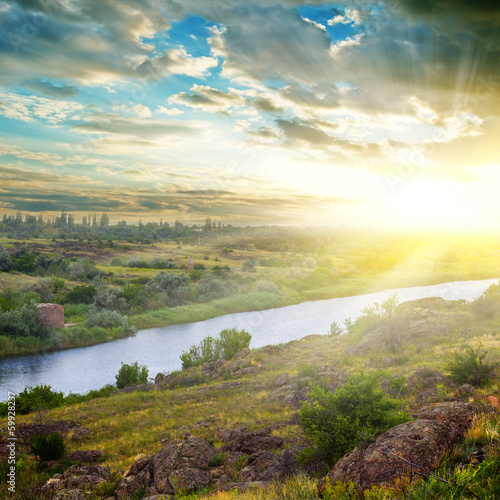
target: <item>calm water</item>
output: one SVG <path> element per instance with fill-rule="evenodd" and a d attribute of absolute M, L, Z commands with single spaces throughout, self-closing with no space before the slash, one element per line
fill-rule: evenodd
<path fill-rule="evenodd" d="M 217 336 L 222 329 L 234 327 L 252 332 L 251 347 L 259 347 L 269 344 L 275 344 L 301 338 L 311 334 L 326 334 L 332 321 L 337 321 L 342 324 L 345 319 L 358 317 L 365 306 L 382 301 L 394 293 L 403 301 L 436 296 L 451 300 L 464 299 L 470 301 L 482 294 L 492 284 L 499 279 L 453 282 L 430 286 L 395 289 L 364 295 L 310 302 L 275 309 L 226 315 L 204 321 L 139 331 L 135 336 L 100 345 L 52 353 L 8 359 L 0 361 L 0 400 L 6 400 L 8 391 L 17 393 L 27 386 L 34 386 L 44 383 L 59 391 L 83 393 L 115 382 L 115 376 L 122 363 L 137 362 L 148 367 L 150 376 L 154 377 L 158 373 L 181 368 L 179 355 L 193 344 L 198 344 L 206 335 Z"/>

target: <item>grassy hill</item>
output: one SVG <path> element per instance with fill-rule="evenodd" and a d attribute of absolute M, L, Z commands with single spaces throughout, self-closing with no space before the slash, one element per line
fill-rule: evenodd
<path fill-rule="evenodd" d="M 487 383 L 468 392 L 460 392 L 450 378 L 447 368 L 457 352 L 464 352 L 466 345 L 485 353 L 485 364 L 500 359 L 500 320 L 483 299 L 475 303 L 451 302 L 440 299 L 424 299 L 404 304 L 391 311 L 375 308 L 351 324 L 347 334 L 339 336 L 314 335 L 285 344 L 246 351 L 216 370 L 198 367 L 172 374 L 166 383 L 83 403 L 17 417 L 17 423 L 47 423 L 71 420 L 92 431 L 84 439 L 71 440 L 71 432 L 66 436 L 67 451 L 98 449 L 106 452 L 103 465 L 109 467 L 114 476 L 87 497 L 104 498 L 111 495 L 122 474 L 142 457 L 151 455 L 173 440 L 191 436 L 200 437 L 216 448 L 223 446 L 223 431 L 244 427 L 248 430 L 267 429 L 272 435 L 283 439 L 283 446 L 276 451 L 278 455 L 291 446 L 312 446 L 297 416 L 298 406 L 285 401 L 291 392 L 306 394 L 310 386 L 321 385 L 329 390 L 339 387 L 353 374 L 377 373 L 383 390 L 397 400 L 399 408 L 408 413 L 426 404 L 447 401 L 467 401 L 484 405 L 487 416 L 475 421 L 465 440 L 451 448 L 442 459 L 436 475 L 450 481 L 449 492 L 436 494 L 420 479 L 403 490 L 382 489 L 366 494 L 368 498 L 408 498 L 411 490 L 413 498 L 470 498 L 464 493 L 452 495 L 461 460 L 481 448 L 485 450 L 486 458 L 476 471 L 486 464 L 500 464 L 500 417 L 488 397 L 500 395 L 500 378 L 498 370 Z M 198 498 L 213 494 L 218 499 L 317 498 L 317 484 L 328 470 L 324 463 L 316 463 L 315 467 L 304 465 L 303 472 L 263 489 L 240 492 L 212 492 L 210 488 L 180 498 Z M 56 465 L 50 470 L 40 468 L 26 447 L 18 456 L 18 498 L 37 498 L 33 491 L 56 471 L 69 465 Z M 475 498 L 493 498 L 488 480 L 478 473 L 471 475 L 469 488 Z M 353 490 L 339 485 L 329 491 L 330 498 L 355 498 Z M 233 480 L 238 481 L 238 466 L 226 466 L 222 455 L 220 460 Z M 498 482 L 500 468 L 493 475 Z M 0 487 L 5 493 L 5 480 Z"/>

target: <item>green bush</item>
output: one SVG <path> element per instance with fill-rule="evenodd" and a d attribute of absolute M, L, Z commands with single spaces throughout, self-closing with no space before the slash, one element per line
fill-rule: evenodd
<path fill-rule="evenodd" d="M 31 451 L 41 462 L 46 462 L 60 459 L 64 456 L 65 450 L 65 446 L 64 441 L 59 432 L 55 432 L 51 434 L 36 433 L 31 435 L 28 441 Z"/>
<path fill-rule="evenodd" d="M 126 387 L 138 385 L 147 383 L 148 379 L 149 372 L 146 366 L 139 366 L 137 361 L 129 365 L 127 364 L 121 363 L 122 365 L 118 373 L 115 377 L 116 381 L 116 385 L 118 389 L 122 389 Z"/>
<path fill-rule="evenodd" d="M 399 403 L 382 392 L 379 387 L 379 378 L 377 374 L 369 375 L 354 375 L 350 377 L 346 384 L 334 393 L 319 386 L 314 386 L 308 395 L 312 402 L 305 402 L 299 412 L 299 424 L 320 451 L 324 460 L 331 464 L 353 449 L 357 445 L 374 439 L 377 435 L 394 426 L 405 421 L 404 417 L 395 411 Z"/>
<path fill-rule="evenodd" d="M 67 293 L 64 298 L 63 303 L 76 304 L 92 304 L 96 293 L 95 287 L 90 285 L 89 286 L 81 285 L 82 286 L 77 286 Z"/>
<path fill-rule="evenodd" d="M 221 357 L 227 360 L 233 359 L 234 355 L 243 349 L 249 347 L 252 336 L 251 334 L 244 330 L 238 330 L 234 328 L 232 329 L 225 329 L 220 332 L 219 346 L 221 353 Z"/>
<path fill-rule="evenodd" d="M 489 363 L 485 361 L 488 352 L 479 347 L 475 348 L 471 346 L 464 346 L 461 352 L 455 352 L 452 360 L 447 363 L 446 368 L 450 374 L 450 378 L 456 383 L 461 385 L 466 384 L 470 384 L 476 387 L 480 387 L 490 380 L 493 376 L 498 363 Z"/>
<path fill-rule="evenodd" d="M 208 335 L 197 345 L 193 345 L 188 351 L 184 351 L 180 356 L 183 370 L 195 366 L 199 366 L 206 362 L 212 362 L 221 358 L 228 360 L 232 359 L 236 353 L 245 348 L 249 347 L 252 335 L 244 330 L 238 330 L 234 328 L 232 329 L 226 329 L 220 332 L 218 340 Z"/>
<path fill-rule="evenodd" d="M 129 323 L 128 317 L 114 310 L 97 310 L 94 306 L 90 306 L 86 318 L 86 328 L 99 327 L 108 329 L 116 327 L 120 327 L 131 332 L 133 329 Z"/>
<path fill-rule="evenodd" d="M 40 314 L 33 301 L 30 301 L 30 304 L 6 311 L 0 308 L 0 334 L 17 337 L 34 337 L 43 336 L 46 330 L 40 324 Z"/>
<path fill-rule="evenodd" d="M 38 409 L 39 408 L 52 409 L 63 405 L 64 400 L 64 396 L 62 392 L 53 391 L 51 386 L 42 384 L 34 387 L 28 386 L 16 396 L 16 412 L 23 414 L 27 414 Z"/>

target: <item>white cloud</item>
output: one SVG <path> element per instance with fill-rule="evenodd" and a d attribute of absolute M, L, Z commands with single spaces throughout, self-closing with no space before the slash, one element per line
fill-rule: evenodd
<path fill-rule="evenodd" d="M 131 110 L 134 115 L 143 118 L 148 118 L 152 117 L 152 115 L 151 111 L 148 107 L 141 104 L 138 104 L 131 109 Z"/>
<path fill-rule="evenodd" d="M 155 111 L 158 113 L 163 114 L 170 116 L 173 116 L 182 114 L 184 113 L 183 111 L 176 108 L 170 108 L 170 109 L 159 105 Z"/>
<path fill-rule="evenodd" d="M 352 9 L 346 8 L 344 16 L 338 15 L 331 19 L 327 21 L 328 26 L 333 26 L 337 24 L 350 24 L 359 25 L 361 22 L 361 18 L 360 13 L 357 9 Z"/>
<path fill-rule="evenodd" d="M 73 115 L 86 108 L 77 102 L 62 101 L 33 96 L 27 96 L 6 92 L 0 90 L 0 113 L 8 118 L 29 122 L 33 122 L 37 119 L 43 120 L 53 125 L 58 124 L 72 118 Z"/>
<path fill-rule="evenodd" d="M 315 21 L 311 20 L 307 18 L 303 18 L 304 21 L 313 25 L 319 29 L 326 32 L 326 27 L 322 24 Z"/>

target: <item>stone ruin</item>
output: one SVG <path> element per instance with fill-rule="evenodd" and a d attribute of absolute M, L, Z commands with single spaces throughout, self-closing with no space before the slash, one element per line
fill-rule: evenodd
<path fill-rule="evenodd" d="M 40 311 L 40 320 L 42 325 L 55 328 L 64 328 L 65 324 L 64 319 L 64 307 L 60 305 L 51 303 L 43 303 L 37 305 Z"/>

